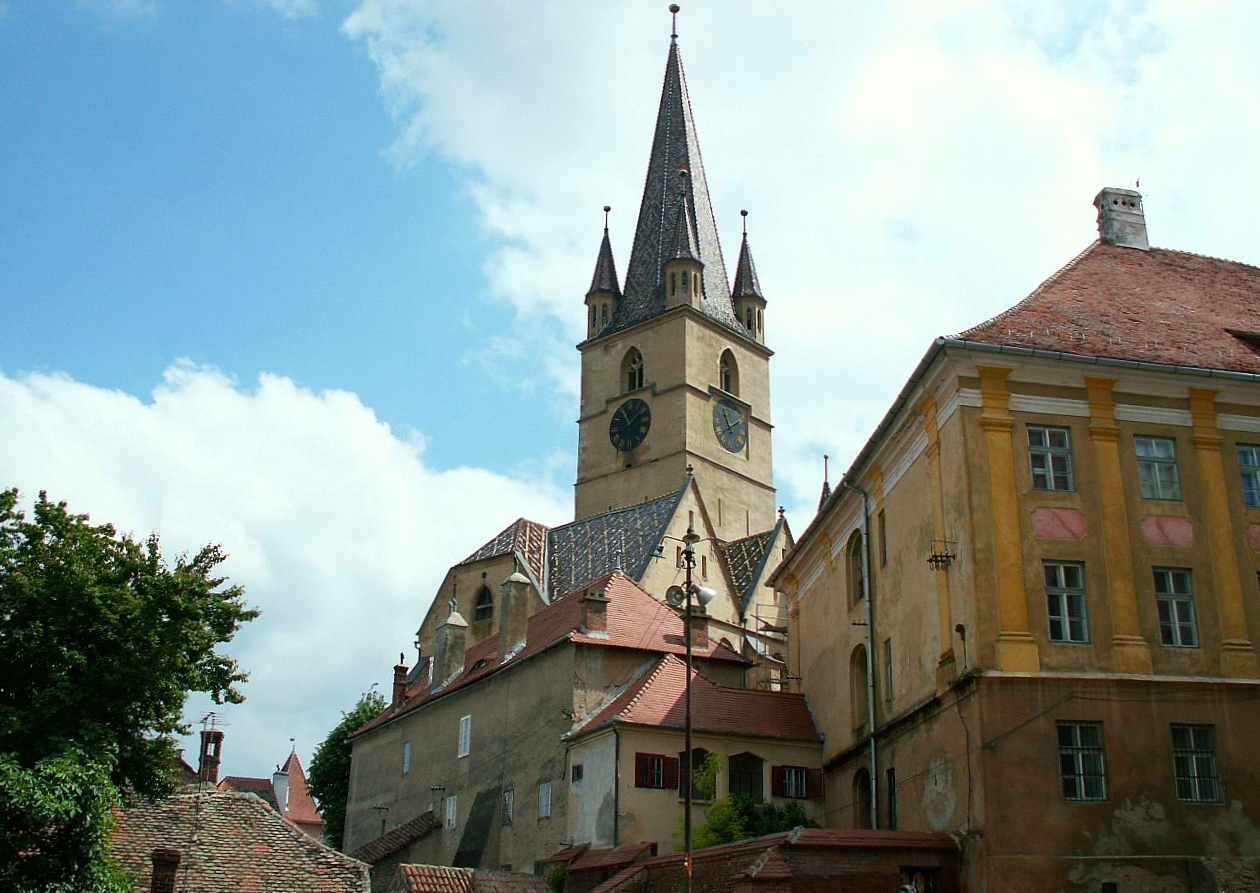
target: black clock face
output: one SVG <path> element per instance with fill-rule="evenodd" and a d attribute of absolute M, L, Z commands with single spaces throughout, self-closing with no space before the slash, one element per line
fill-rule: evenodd
<path fill-rule="evenodd" d="M 646 402 L 637 398 L 632 398 L 621 405 L 614 413 L 609 428 L 609 437 L 612 444 L 619 452 L 626 452 L 632 450 L 642 443 L 650 428 L 651 422 L 651 410 Z"/>
<path fill-rule="evenodd" d="M 723 448 L 730 452 L 741 452 L 747 444 L 748 428 L 746 416 L 740 406 L 728 398 L 721 398 L 713 406 L 713 423 L 715 435 Z"/>

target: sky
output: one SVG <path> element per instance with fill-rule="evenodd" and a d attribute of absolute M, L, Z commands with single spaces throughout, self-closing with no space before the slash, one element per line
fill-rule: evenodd
<path fill-rule="evenodd" d="M 669 41 L 666 2 L 340 0 L 0 0 L 0 485 L 49 496 L 141 539 L 156 531 L 171 557 L 217 542 L 231 555 L 223 569 L 262 613 L 226 648 L 251 675 L 244 704 L 216 708 L 226 775 L 268 775 L 294 746 L 303 761 L 367 688 L 387 692 L 398 653 L 414 658 L 413 638 L 445 571 L 519 516 L 554 525 L 571 520 L 583 309 L 608 203 L 617 268 L 627 264 Z M 738 256 L 741 208 L 769 309 L 776 484 L 794 530 L 803 531 L 816 509 L 826 453 L 833 484 L 858 452 L 936 336 L 956 334 L 1012 306 L 1093 241 L 1098 189 L 1141 185 L 1152 244 L 1260 265 L 1260 54 L 1260 5 L 1240 2 L 887 2 L 688 0 L 678 18 L 679 40 L 728 271 Z M 186 715 L 195 726 L 211 706 L 194 697 Z"/>

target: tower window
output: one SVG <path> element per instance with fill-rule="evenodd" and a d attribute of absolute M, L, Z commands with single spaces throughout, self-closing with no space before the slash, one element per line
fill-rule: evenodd
<path fill-rule="evenodd" d="M 719 385 L 721 389 L 731 394 L 738 395 L 739 391 L 739 383 L 738 368 L 735 358 L 730 350 L 725 350 L 722 354 L 719 361 Z"/>
<path fill-rule="evenodd" d="M 601 326 L 606 325 L 609 317 L 609 306 L 606 302 L 601 305 Z"/>
<path fill-rule="evenodd" d="M 689 292 L 689 277 L 685 272 L 682 277 L 682 293 L 686 296 Z"/>
<path fill-rule="evenodd" d="M 493 617 L 494 606 L 492 593 L 488 587 L 483 585 L 478 592 L 475 606 L 474 621 L 479 622 L 490 621 Z"/>
<path fill-rule="evenodd" d="M 642 354 L 634 348 L 627 352 L 622 364 L 623 378 L 627 392 L 643 387 L 644 383 L 644 364 Z"/>
<path fill-rule="evenodd" d="M 754 329 L 753 309 L 750 307 L 746 309 L 746 329 L 751 333 Z"/>

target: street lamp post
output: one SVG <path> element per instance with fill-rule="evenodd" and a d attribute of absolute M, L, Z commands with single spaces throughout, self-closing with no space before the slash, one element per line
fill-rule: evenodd
<path fill-rule="evenodd" d="M 692 719 L 692 654 L 693 650 L 691 621 L 694 595 L 693 572 L 695 565 L 695 544 L 701 539 L 690 524 L 684 538 L 683 558 L 685 569 L 685 601 L 684 634 L 686 667 L 685 690 L 685 742 L 686 768 L 684 806 L 684 840 L 686 883 L 686 893 L 691 893 L 692 885 L 692 806 L 694 770 L 693 766 Z"/>

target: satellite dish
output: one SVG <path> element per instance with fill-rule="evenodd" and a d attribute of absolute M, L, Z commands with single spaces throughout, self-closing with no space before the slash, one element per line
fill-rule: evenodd
<path fill-rule="evenodd" d="M 668 588 L 665 596 L 667 604 L 673 607 L 677 608 L 682 606 L 685 600 L 685 592 L 682 587 L 675 585 Z"/>

